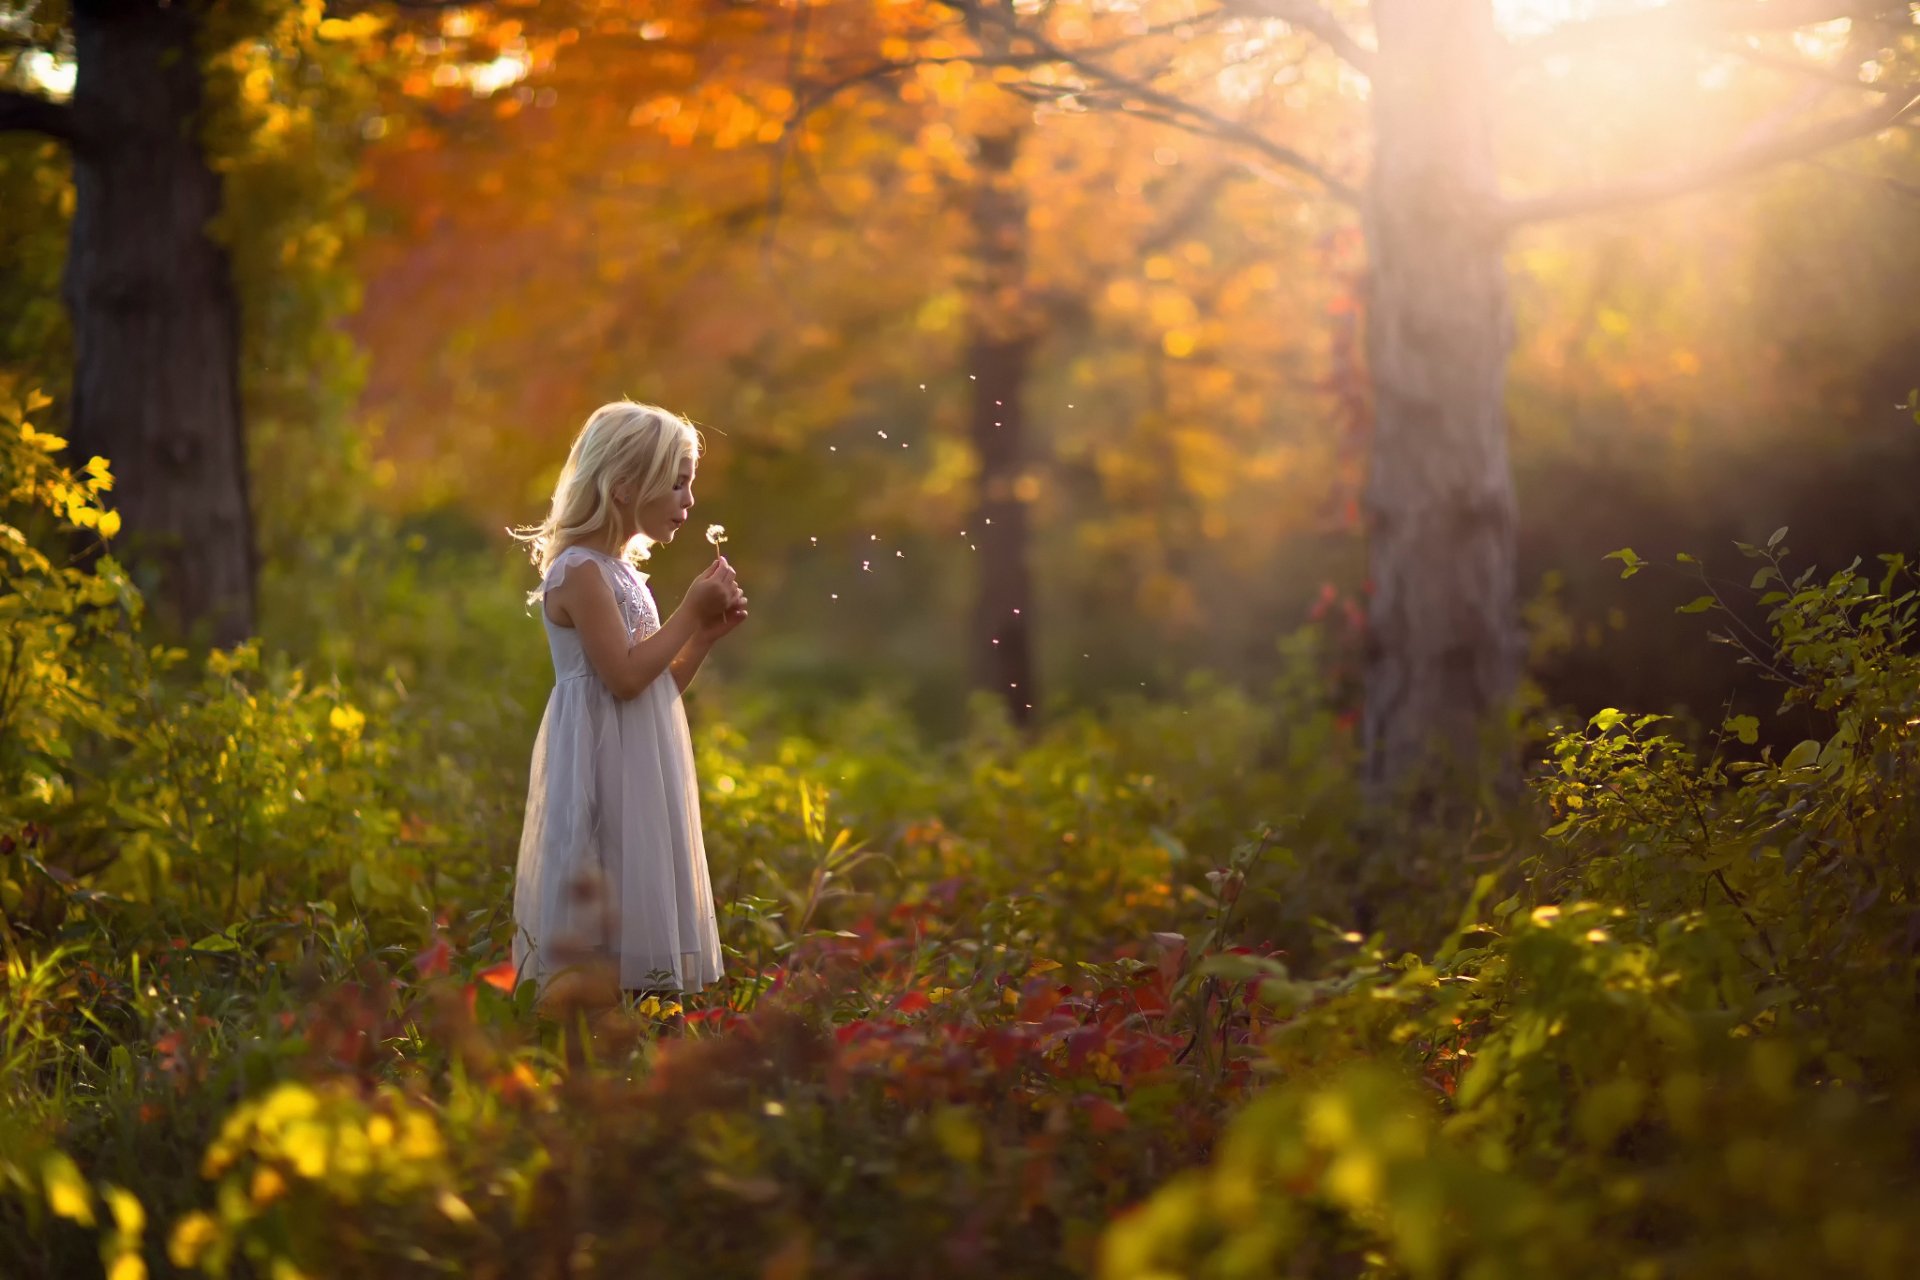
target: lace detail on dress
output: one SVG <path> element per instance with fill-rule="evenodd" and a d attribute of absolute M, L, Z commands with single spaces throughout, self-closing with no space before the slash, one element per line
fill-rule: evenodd
<path fill-rule="evenodd" d="M 562 551 L 549 568 L 536 599 L 543 600 L 546 592 L 559 585 L 572 567 L 584 562 L 594 563 L 600 569 L 613 591 L 626 628 L 643 639 L 661 628 L 656 605 L 646 584 L 647 576 L 634 568 L 629 562 L 581 546 L 572 546 Z"/>

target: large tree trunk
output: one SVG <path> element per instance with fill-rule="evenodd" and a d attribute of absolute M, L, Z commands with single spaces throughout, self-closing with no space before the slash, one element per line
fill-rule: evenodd
<path fill-rule="evenodd" d="M 1376 409 L 1365 503 L 1371 583 L 1364 725 L 1371 781 L 1385 788 L 1420 782 L 1437 766 L 1477 764 L 1480 730 L 1516 689 L 1520 651 L 1516 605 L 1515 500 L 1508 456 L 1505 383 L 1511 324 L 1502 237 L 1486 214 L 1498 188 L 1490 116 L 1495 36 L 1489 0 L 1374 0 L 1379 49 L 1372 91 L 1376 151 L 1363 213 L 1369 251 L 1368 352 Z"/>
<path fill-rule="evenodd" d="M 1022 398 L 1032 340 L 1022 305 L 1027 248 L 1026 202 L 1013 172 L 1022 133 L 1018 127 L 978 137 L 971 217 L 977 278 L 974 282 L 966 370 L 971 376 L 970 436 L 979 465 L 976 507 L 968 537 L 979 549 L 979 579 L 971 638 L 978 681 L 1001 696 L 1015 725 L 1029 725 L 1038 702 L 1031 638 L 1032 610 L 1026 497 L 1019 486 L 1026 458 Z"/>
<path fill-rule="evenodd" d="M 77 75 L 71 104 L 78 135 L 74 158 L 75 206 L 65 286 L 76 341 L 71 435 L 78 456 L 105 455 L 115 471 L 114 501 L 123 519 L 122 557 L 137 566 L 163 622 L 182 629 L 206 624 L 215 643 L 231 644 L 251 633 L 254 610 L 254 554 L 240 403 L 238 309 L 227 253 L 210 232 L 221 205 L 221 180 L 209 165 L 202 143 L 202 53 L 197 44 L 201 5 L 187 0 L 73 0 L 72 13 Z"/>

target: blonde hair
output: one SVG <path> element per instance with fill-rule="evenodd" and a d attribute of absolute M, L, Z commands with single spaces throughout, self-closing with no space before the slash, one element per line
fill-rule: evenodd
<path fill-rule="evenodd" d="M 530 557 L 543 579 L 556 556 L 575 544 L 603 544 L 609 533 L 620 526 L 613 489 L 628 484 L 635 490 L 631 505 L 637 508 L 671 490 L 682 462 L 697 461 L 703 445 L 696 428 L 678 415 L 655 406 L 622 400 L 603 405 L 591 414 L 573 442 L 555 486 L 549 512 L 542 524 L 508 531 L 518 540 L 528 544 Z M 650 556 L 651 540 L 637 531 L 620 551 L 622 557 L 636 564 Z"/>

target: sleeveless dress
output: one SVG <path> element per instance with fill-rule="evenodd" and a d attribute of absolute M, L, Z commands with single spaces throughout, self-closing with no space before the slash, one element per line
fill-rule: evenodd
<path fill-rule="evenodd" d="M 575 545 L 556 556 L 538 593 L 556 678 L 534 748 L 515 886 L 513 958 L 519 977 L 545 985 L 558 972 L 575 965 L 611 966 L 623 989 L 670 989 L 693 993 L 718 980 L 723 970 L 714 903 L 702 836 L 690 734 L 679 690 L 670 670 L 629 701 L 616 698 L 593 671 L 575 629 L 557 625 L 545 614 L 544 595 L 572 572 L 600 572 L 611 586 L 630 635 L 637 640 L 653 634 L 662 624 L 645 576 L 624 560 Z"/>

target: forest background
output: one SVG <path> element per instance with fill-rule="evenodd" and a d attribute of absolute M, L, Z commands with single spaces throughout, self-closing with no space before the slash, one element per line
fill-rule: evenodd
<path fill-rule="evenodd" d="M 0 1019 L 0 1259 L 33 1274 L 622 1274 L 636 1262 L 745 1275 L 1058 1274 L 1911 1274 L 1920 1239 L 1904 1213 L 1920 1104 L 1914 793 L 1920 702 L 1910 573 L 1920 472 L 1919 8 L 1809 0 L 1379 0 L 1349 3 L 304 3 L 0 5 L 0 421 L 6 426 L 8 667 L 0 678 L 0 825 L 8 971 Z M 679 410 L 706 433 L 694 525 L 721 522 L 754 611 L 689 694 L 731 976 L 673 1038 L 540 1019 L 501 961 L 527 760 L 552 675 L 511 526 L 538 520 L 571 436 L 592 407 L 623 394 Z M 1454 660 L 1504 764 L 1410 818 L 1378 785 L 1394 675 Z M 706 562 L 698 542 L 648 563 L 664 606 Z M 666 1168 L 686 1180 L 636 1220 L 622 1192 Z M 193 200 L 126 198 L 164 161 Z M 196 383 L 178 340 L 232 348 Z"/>

